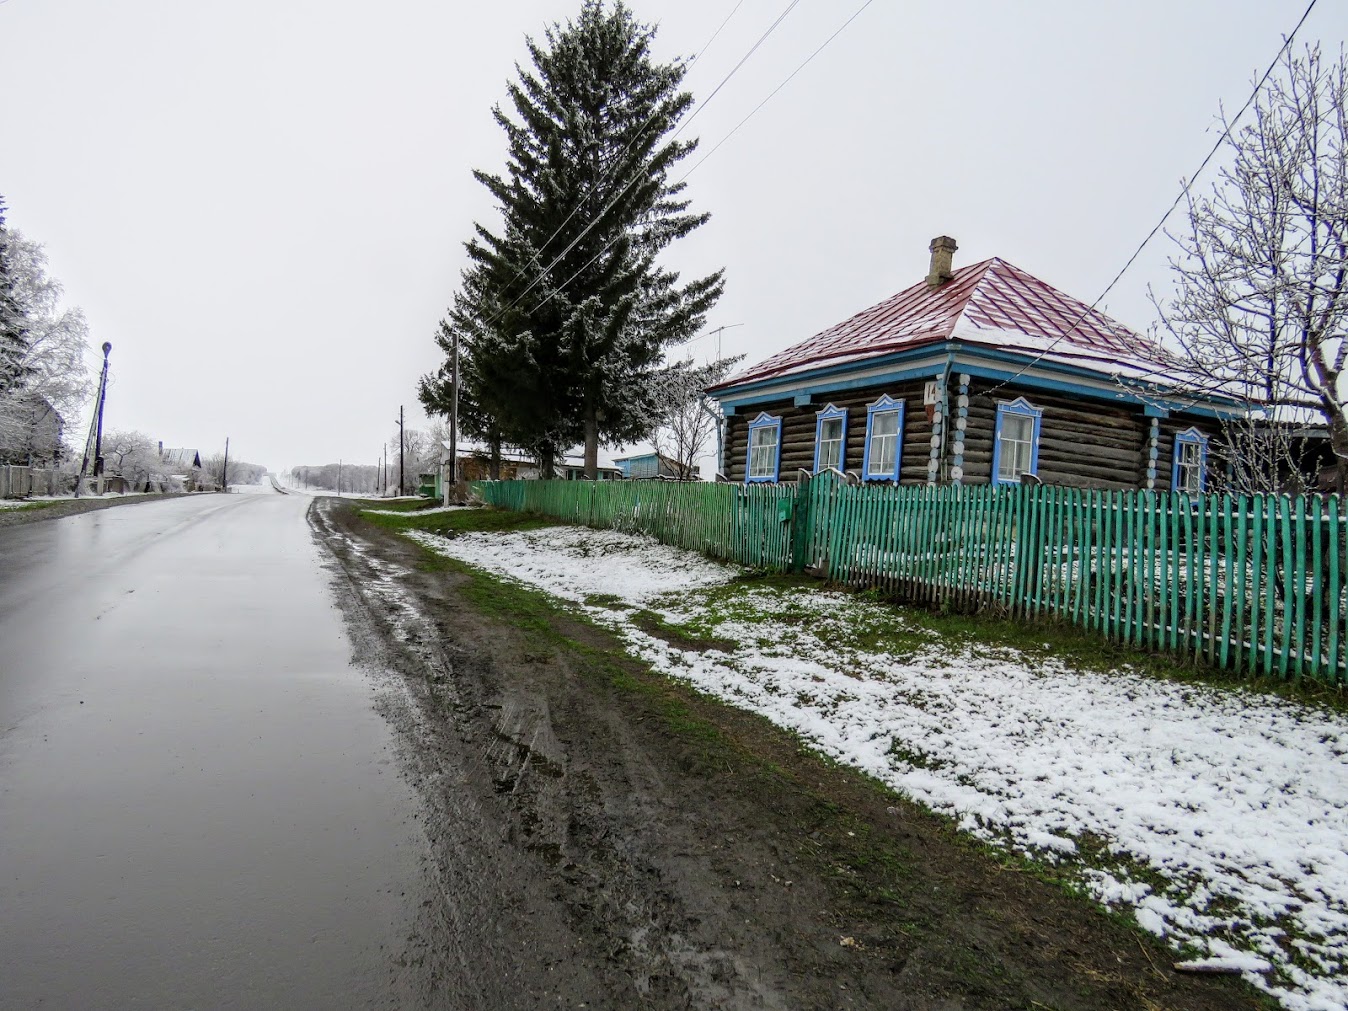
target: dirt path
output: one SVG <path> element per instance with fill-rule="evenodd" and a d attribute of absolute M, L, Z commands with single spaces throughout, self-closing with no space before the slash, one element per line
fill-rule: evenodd
<path fill-rule="evenodd" d="M 443 564 L 430 564 L 421 547 L 360 520 L 350 503 L 317 501 L 309 518 L 341 564 L 344 605 L 358 637 L 407 677 L 409 708 L 389 714 L 402 728 L 411 777 L 434 813 L 428 828 L 446 899 L 442 909 L 427 911 L 425 957 L 434 969 L 446 1007 L 745 1008 L 1024 1009 L 1235 1009 L 1271 1006 L 1238 980 L 1176 975 L 1164 948 L 1019 866 L 956 835 L 948 824 L 810 753 L 767 721 L 706 699 L 633 663 L 607 634 L 544 604 Z"/>

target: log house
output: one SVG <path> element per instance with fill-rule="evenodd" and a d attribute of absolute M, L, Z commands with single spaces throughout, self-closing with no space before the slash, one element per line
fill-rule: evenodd
<path fill-rule="evenodd" d="M 832 467 L 863 481 L 970 484 L 1037 482 L 1093 489 L 1211 490 L 1222 483 L 1209 449 L 1221 436 L 1223 418 L 1238 416 L 1243 407 L 1235 399 L 1186 392 L 1183 362 L 1131 330 L 1000 258 L 952 270 L 955 241 L 944 235 L 933 240 L 928 278 L 851 318 L 742 371 L 708 391 L 725 413 L 720 472 L 731 482 L 795 481 L 800 473 Z"/>

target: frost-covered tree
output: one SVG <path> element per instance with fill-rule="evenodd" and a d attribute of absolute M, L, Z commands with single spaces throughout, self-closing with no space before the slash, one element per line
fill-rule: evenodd
<path fill-rule="evenodd" d="M 678 376 L 672 376 L 667 398 L 669 405 L 651 440 L 656 452 L 675 461 L 683 474 L 690 479 L 697 477 L 697 461 L 706 452 L 722 418 L 718 405 L 705 395 L 706 388 L 720 381 L 743 356 L 719 360 L 702 367 L 686 367 Z"/>
<path fill-rule="evenodd" d="M 81 309 L 61 306 L 62 285 L 47 274 L 47 260 L 41 246 L 11 229 L 0 227 L 0 453 L 12 458 L 23 457 L 39 435 L 35 426 L 48 427 L 53 413 L 58 418 L 75 418 L 91 387 L 85 357 L 89 345 L 87 324 Z"/>
<path fill-rule="evenodd" d="M 1343 53 L 1329 60 L 1312 46 L 1299 55 L 1289 49 L 1279 72 L 1259 91 L 1246 125 L 1235 130 L 1224 120 L 1231 159 L 1207 194 L 1190 196 L 1186 231 L 1174 237 L 1180 253 L 1171 260 L 1177 282 L 1174 297 L 1158 302 L 1163 328 L 1183 350 L 1197 391 L 1231 394 L 1246 402 L 1246 417 L 1229 424 L 1225 450 L 1235 486 L 1246 491 L 1280 490 L 1298 470 L 1296 422 L 1317 417 L 1327 425 L 1342 484 L 1348 452 L 1344 373 L 1348 350 L 1348 72 Z"/>
<path fill-rule="evenodd" d="M 504 174 L 474 173 L 499 202 L 503 221 L 494 229 L 478 224 L 467 249 L 471 261 L 450 320 L 468 332 L 482 403 L 511 442 L 536 452 L 546 475 L 564 446 L 583 441 L 587 476 L 596 477 L 599 443 L 629 442 L 649 436 L 665 410 L 666 350 L 692 338 L 723 290 L 722 271 L 686 283 L 656 261 L 668 245 L 702 225 L 709 215 L 689 213 L 682 184 L 670 180 L 671 169 L 694 150 L 696 141 L 676 139 L 677 125 L 692 106 L 692 95 L 679 89 L 687 69 L 684 61 L 657 62 L 650 51 L 656 29 L 638 22 L 626 5 L 586 0 L 575 20 L 549 27 L 543 44 L 527 41 L 532 69 L 519 68 L 519 80 L 507 86 L 512 115 L 499 106 L 493 111 L 508 140 L 508 162 Z"/>
<path fill-rule="evenodd" d="M 133 490 L 144 490 L 151 479 L 166 480 L 172 469 L 160 456 L 157 443 L 141 431 L 104 431 L 102 448 L 106 474 L 123 476 Z"/>
<path fill-rule="evenodd" d="M 16 237 L 5 227 L 5 201 L 0 196 L 0 399 L 19 389 L 27 373 L 24 362 L 27 356 L 27 328 L 25 314 L 19 303 L 16 291 L 15 266 L 13 262 Z"/>

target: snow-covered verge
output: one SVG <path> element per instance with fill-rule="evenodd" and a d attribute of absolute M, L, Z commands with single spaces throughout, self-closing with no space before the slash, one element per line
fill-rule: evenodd
<path fill-rule="evenodd" d="M 370 514 L 411 518 L 420 517 L 440 513 L 460 511 L 472 507 L 463 505 L 449 505 L 413 510 L 366 509 L 362 511 Z"/>
<path fill-rule="evenodd" d="M 807 587 L 731 582 L 740 570 L 644 539 L 609 531 L 557 526 L 524 534 L 410 535 L 438 552 L 573 602 L 620 635 L 630 651 L 658 670 L 769 718 L 917 801 L 948 814 L 973 835 L 1056 864 L 1101 903 L 1129 908 L 1142 928 L 1197 951 L 1206 964 L 1231 967 L 1296 1011 L 1343 1009 L 1348 999 L 1348 716 L 1267 696 L 1154 680 L 1122 670 L 1107 675 L 1074 671 L 1058 660 L 976 643 L 947 642 L 900 611 L 851 595 Z M 731 650 L 677 648 L 637 626 L 643 608 L 689 633 L 683 637 L 734 643 Z"/>

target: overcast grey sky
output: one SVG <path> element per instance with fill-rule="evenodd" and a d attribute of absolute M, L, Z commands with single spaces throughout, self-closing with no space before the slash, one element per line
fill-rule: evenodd
<path fill-rule="evenodd" d="M 107 426 L 141 430 L 164 443 L 217 451 L 229 435 L 233 455 L 279 469 L 298 463 L 374 462 L 402 403 L 420 426 L 414 381 L 439 362 L 432 335 L 456 285 L 471 222 L 494 213 L 470 169 L 501 167 L 505 144 L 489 113 L 524 54 L 523 39 L 575 11 L 579 0 L 513 0 L 507 3 L 317 0 L 8 0 L 0 3 L 0 190 L 10 206 L 9 224 L 45 245 L 70 302 L 87 310 L 94 344 L 114 343 Z M 998 254 L 1087 302 L 1099 295 L 1213 143 L 1218 105 L 1237 108 L 1307 4 L 1305 0 L 1172 0 L 915 3 L 879 0 L 689 179 L 691 199 L 713 219 L 670 256 L 689 273 L 727 267 L 727 290 L 709 325 L 733 324 L 723 348 L 758 360 L 924 277 L 932 235 L 957 237 L 956 265 Z M 708 151 L 865 0 L 803 0 L 699 116 L 692 129 Z M 688 74 L 687 87 L 704 99 L 787 5 L 789 0 L 746 0 Z M 658 54 L 694 55 L 734 6 L 733 0 L 634 0 L 639 17 L 659 23 Z M 1157 241 L 1105 303 L 1114 316 L 1141 330 L 1151 322 L 1146 284 L 1166 285 L 1166 241 Z M 1348 33 L 1348 4 L 1321 0 L 1300 36 L 1337 50 Z M 701 357 L 715 342 L 704 338 L 689 349 Z"/>

